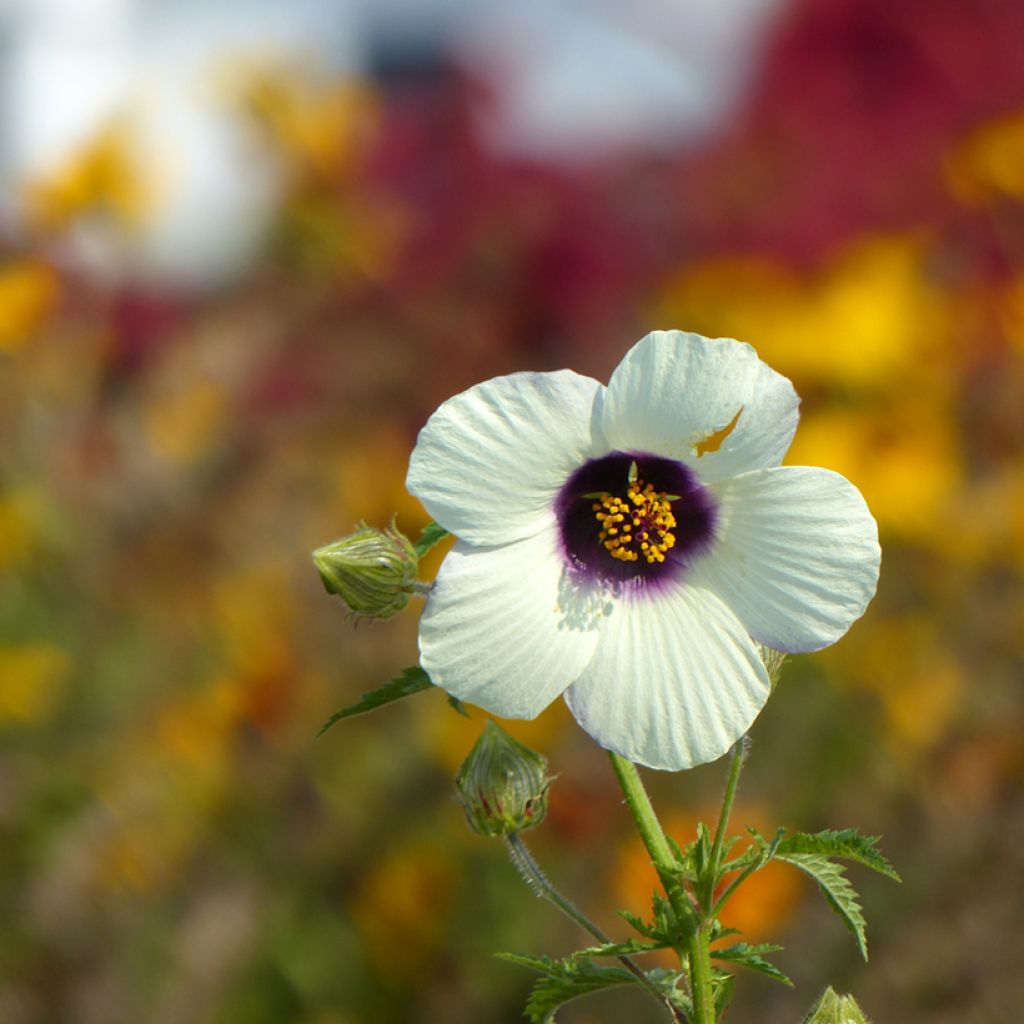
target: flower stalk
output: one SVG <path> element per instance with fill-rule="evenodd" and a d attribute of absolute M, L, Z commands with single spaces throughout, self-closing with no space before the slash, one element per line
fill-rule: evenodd
<path fill-rule="evenodd" d="M 745 759 L 749 740 L 745 735 L 733 746 L 728 777 L 713 843 L 703 901 L 705 913 L 714 914 L 714 896 L 715 882 L 718 877 L 721 867 L 722 851 L 739 777 Z"/>

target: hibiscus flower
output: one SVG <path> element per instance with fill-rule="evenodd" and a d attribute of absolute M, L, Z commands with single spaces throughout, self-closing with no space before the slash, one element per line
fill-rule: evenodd
<path fill-rule="evenodd" d="M 858 490 L 841 475 L 822 468 L 780 466 L 797 427 L 799 400 L 789 380 L 765 365 L 750 345 L 674 331 L 651 332 L 630 350 L 605 385 L 574 372 L 516 373 L 479 384 L 443 403 L 422 429 L 413 452 L 406 485 L 438 523 L 457 537 L 428 596 L 419 627 L 420 661 L 434 683 L 460 699 L 507 718 L 533 718 L 562 694 L 578 723 L 602 746 L 644 766 L 674 770 L 717 759 L 746 732 L 770 695 L 770 681 L 757 645 L 787 652 L 815 651 L 834 642 L 860 617 L 876 589 L 880 559 L 876 524 Z"/>

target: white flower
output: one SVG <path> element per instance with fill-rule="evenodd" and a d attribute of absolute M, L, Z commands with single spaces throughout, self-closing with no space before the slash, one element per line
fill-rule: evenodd
<path fill-rule="evenodd" d="M 672 331 L 650 333 L 629 351 L 606 386 L 570 371 L 512 374 L 479 384 L 445 402 L 422 429 L 412 454 L 407 484 L 436 521 L 459 538 L 441 568 L 419 624 L 420 660 L 434 682 L 453 695 L 507 718 L 533 718 L 562 693 L 579 724 L 602 746 L 651 768 L 680 769 L 720 757 L 747 730 L 769 696 L 769 679 L 754 642 L 782 651 L 814 651 L 837 641 L 863 612 L 876 588 L 880 558 L 876 524 L 856 487 L 829 469 L 779 466 L 797 427 L 799 400 L 790 382 L 764 364 L 747 344 Z"/>

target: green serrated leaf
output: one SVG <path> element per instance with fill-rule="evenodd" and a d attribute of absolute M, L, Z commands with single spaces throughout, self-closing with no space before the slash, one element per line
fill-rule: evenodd
<path fill-rule="evenodd" d="M 764 958 L 764 954 L 779 951 L 782 947 L 772 944 L 750 945 L 742 942 L 724 949 L 712 950 L 711 954 L 713 958 L 740 965 L 763 974 L 781 983 L 792 987 L 793 983 L 781 970 Z"/>
<path fill-rule="evenodd" d="M 618 914 L 649 942 L 643 949 L 673 948 L 678 949 L 684 947 L 696 928 L 696 922 L 691 918 L 685 921 L 680 921 L 670 903 L 656 890 L 652 896 L 653 918 L 652 922 L 647 922 L 629 911 L 619 910 Z"/>
<path fill-rule="evenodd" d="M 526 1007 L 526 1015 L 533 1024 L 551 1024 L 556 1018 L 557 1011 L 569 1001 L 614 986 L 636 984 L 637 980 L 626 968 L 598 965 L 589 960 L 553 962 L 549 967 L 547 974 L 533 985 Z"/>
<path fill-rule="evenodd" d="M 656 931 L 653 927 L 645 922 L 637 915 L 629 911 L 623 910 L 618 910 L 617 913 L 638 932 L 642 935 L 648 938 L 654 938 Z"/>
<path fill-rule="evenodd" d="M 613 956 L 625 956 L 645 953 L 670 947 L 668 942 L 657 940 L 629 939 L 623 942 L 615 943 L 608 943 L 583 949 L 571 954 L 569 958 L 579 958 Z"/>
<path fill-rule="evenodd" d="M 402 671 L 398 676 L 374 690 L 363 695 L 357 702 L 338 711 L 327 720 L 318 732 L 317 737 L 321 736 L 336 723 L 342 719 L 369 712 L 394 701 L 435 686 L 421 666 L 413 666 Z"/>
<path fill-rule="evenodd" d="M 448 531 L 435 522 L 430 522 L 424 527 L 415 543 L 415 551 L 418 558 L 422 558 L 448 535 Z"/>
<path fill-rule="evenodd" d="M 815 854 L 846 859 L 863 865 L 896 881 L 902 881 L 893 866 L 876 847 L 881 837 L 860 835 L 856 828 L 840 830 L 826 830 L 816 833 L 797 833 L 779 843 L 776 850 L 780 854 Z"/>
<path fill-rule="evenodd" d="M 522 954 L 499 952 L 494 954 L 496 958 L 543 973 L 546 973 L 559 962 L 547 957 L 538 957 Z"/>
<path fill-rule="evenodd" d="M 819 854 L 789 853 L 776 853 L 776 858 L 793 865 L 806 873 L 816 881 L 832 908 L 841 916 L 854 938 L 864 961 L 868 959 L 865 930 L 866 925 L 856 892 L 846 876 L 844 867 Z"/>

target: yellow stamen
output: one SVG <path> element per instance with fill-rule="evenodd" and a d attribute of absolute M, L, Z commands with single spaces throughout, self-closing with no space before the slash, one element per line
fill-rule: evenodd
<path fill-rule="evenodd" d="M 643 482 L 631 466 L 630 480 L 625 496 L 605 495 L 591 506 L 595 513 L 595 518 L 602 528 L 597 537 L 612 557 L 624 562 L 637 562 L 641 556 L 649 564 L 665 562 L 665 552 L 675 546 L 676 539 L 672 531 L 677 524 L 668 495 L 655 491 L 652 484 Z"/>

